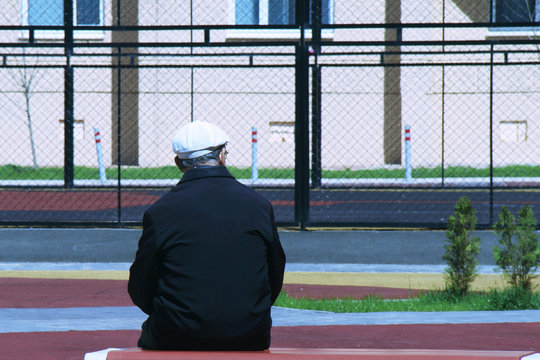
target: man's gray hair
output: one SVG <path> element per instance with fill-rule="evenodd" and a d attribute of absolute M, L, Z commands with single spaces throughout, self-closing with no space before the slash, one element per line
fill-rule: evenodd
<path fill-rule="evenodd" d="M 226 145 L 224 145 L 211 152 L 202 156 L 197 157 L 192 159 L 180 159 L 182 167 L 187 168 L 208 165 L 215 165 L 219 160 L 219 155 Z"/>

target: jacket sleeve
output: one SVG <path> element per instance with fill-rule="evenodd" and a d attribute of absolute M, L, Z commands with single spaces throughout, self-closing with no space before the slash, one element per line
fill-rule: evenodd
<path fill-rule="evenodd" d="M 159 253 L 157 230 L 151 218 L 150 214 L 145 213 L 143 219 L 143 232 L 138 244 L 138 249 L 132 266 L 131 264 L 128 285 L 128 292 L 134 304 L 147 314 L 150 315 L 152 311 L 152 305 L 153 299 L 156 293 L 159 271 Z"/>
<path fill-rule="evenodd" d="M 275 223 L 273 209 L 271 209 L 271 217 L 272 235 L 273 237 L 268 248 L 268 264 L 269 278 L 271 290 L 271 301 L 273 305 L 281 290 L 283 283 L 284 273 L 286 258 L 284 251 L 281 244 Z"/>

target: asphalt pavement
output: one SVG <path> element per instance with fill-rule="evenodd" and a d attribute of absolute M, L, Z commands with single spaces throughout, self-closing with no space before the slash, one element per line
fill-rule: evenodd
<path fill-rule="evenodd" d="M 287 257 L 287 262 L 293 264 L 327 264 L 432 265 L 436 266 L 446 264 L 442 259 L 446 238 L 444 231 L 314 231 L 292 231 L 280 230 L 279 235 Z M 142 229 L 111 229 L 77 228 L 60 229 L 56 228 L 0 228 L 0 263 L 27 262 L 104 263 L 128 263 L 133 261 Z M 492 250 L 497 241 L 494 233 L 490 231 L 479 231 L 474 234 L 479 237 L 481 250 L 478 259 L 480 265 L 494 265 Z"/>

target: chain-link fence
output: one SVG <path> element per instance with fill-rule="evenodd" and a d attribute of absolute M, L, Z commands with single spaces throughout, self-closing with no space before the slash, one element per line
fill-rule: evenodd
<path fill-rule="evenodd" d="M 190 121 L 206 120 L 221 126 L 230 136 L 228 166 L 235 177 L 272 201 L 279 226 L 444 227 L 459 196 L 469 196 L 477 211 L 480 226 L 492 226 L 502 205 L 515 209 L 528 204 L 539 213 L 540 153 L 540 3 L 536 0 L 431 1 L 401 0 L 299 0 L 158 1 L 116 0 L 7 0 L 0 18 L 0 125 L 3 136 L 0 163 L 0 220 L 2 224 L 127 226 L 140 224 L 143 211 L 174 185 L 182 175 L 174 166 L 170 140 L 176 128 Z"/>

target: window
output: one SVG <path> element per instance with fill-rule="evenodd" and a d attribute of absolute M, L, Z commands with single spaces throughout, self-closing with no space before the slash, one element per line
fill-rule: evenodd
<path fill-rule="evenodd" d="M 540 0 L 492 0 L 492 19 L 494 23 L 499 24 L 526 23 L 540 22 Z M 537 37 L 539 29 L 535 27 L 525 27 L 521 26 L 517 27 L 506 27 L 499 27 L 491 28 L 488 37 L 492 38 L 511 37 L 522 37 L 526 38 Z"/>
<path fill-rule="evenodd" d="M 229 12 L 230 16 L 229 23 L 237 25 L 291 25 L 295 24 L 295 0 L 229 0 Z M 296 39 L 300 36 L 297 30 L 286 30 L 251 29 L 249 30 L 233 30 L 228 33 L 228 39 Z M 321 0 L 322 24 L 333 24 L 333 0 Z M 322 38 L 333 38 L 333 30 L 323 29 L 322 34 Z M 309 11 L 309 16 L 311 19 L 311 11 Z M 307 33 L 309 38 L 311 33 Z"/>
<path fill-rule="evenodd" d="M 500 141 L 504 142 L 515 143 L 519 143 L 527 141 L 527 121 L 499 121 L 499 137 Z"/>
<path fill-rule="evenodd" d="M 22 0 L 23 23 L 26 25 L 47 26 L 62 26 L 64 22 L 64 0 Z M 103 0 L 73 0 L 73 25 L 80 26 L 101 26 L 103 23 Z M 63 37 L 63 32 L 58 30 L 41 30 L 35 32 L 35 37 L 39 39 L 58 39 Z M 99 39 L 103 38 L 103 32 L 87 31 L 78 31 L 73 34 L 76 39 Z M 23 38 L 28 38 L 28 32 L 25 32 Z"/>
<path fill-rule="evenodd" d="M 493 8 L 494 14 L 494 22 L 499 23 L 523 23 L 540 21 L 540 0 L 494 0 L 494 4 Z"/>

